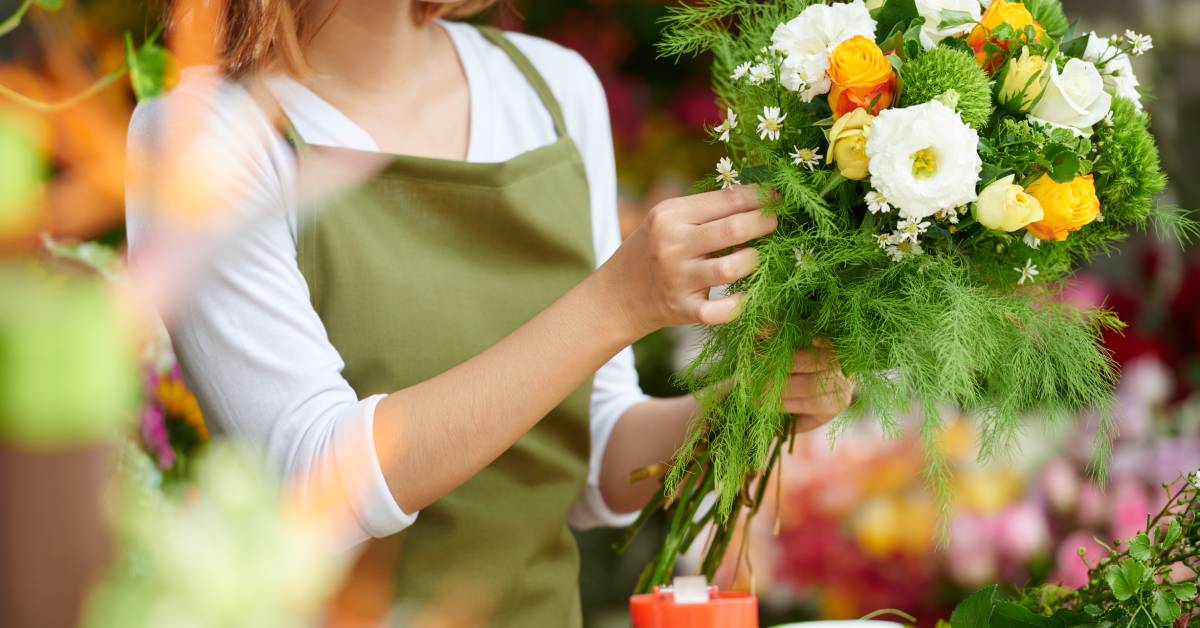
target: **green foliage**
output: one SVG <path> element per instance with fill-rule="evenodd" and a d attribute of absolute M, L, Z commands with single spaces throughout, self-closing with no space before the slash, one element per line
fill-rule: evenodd
<path fill-rule="evenodd" d="M 977 129 L 983 128 L 988 122 L 993 110 L 991 82 L 972 56 L 964 52 L 940 46 L 902 64 L 899 74 L 902 89 L 900 101 L 901 106 L 909 106 L 928 102 L 941 96 L 952 89 L 958 94 L 956 109 L 965 122 Z"/>
<path fill-rule="evenodd" d="M 1137 110 L 1134 104 L 1126 99 L 1113 98 L 1111 126 L 1100 125 L 1097 132 L 1099 155 L 1096 164 L 1096 182 L 1105 216 L 1124 223 L 1141 223 L 1152 212 L 1153 198 L 1166 188 L 1166 178 L 1161 169 L 1157 145 L 1149 130 L 1149 120 L 1147 115 Z"/>
<path fill-rule="evenodd" d="M 154 35 L 139 48 L 134 48 L 131 35 L 126 31 L 125 37 L 126 63 L 130 73 L 130 83 L 138 100 L 155 97 L 162 94 L 164 87 L 164 79 L 169 57 L 167 50 L 156 43 Z"/>
<path fill-rule="evenodd" d="M 1195 473 L 1165 487 L 1168 491 L 1167 503 L 1155 516 L 1149 517 L 1146 528 L 1125 541 L 1123 550 L 1114 548 L 1089 571 L 1089 582 L 1074 591 L 1051 584 L 1023 590 L 1018 601 L 1010 601 L 1000 594 L 996 585 L 988 586 L 965 599 L 954 611 L 950 621 L 953 628 L 1007 628 L 1011 626 L 1055 628 L 1073 626 L 1121 627 L 1134 626 L 1169 626 L 1182 617 L 1194 617 L 1200 607 L 1196 581 L 1180 581 L 1173 575 L 1178 571 L 1196 573 L 1200 566 L 1200 477 Z"/>
<path fill-rule="evenodd" d="M 1069 30 L 1069 22 L 1065 14 L 1060 0 L 1023 0 L 1024 4 L 1037 21 L 1054 40 L 1062 38 Z"/>

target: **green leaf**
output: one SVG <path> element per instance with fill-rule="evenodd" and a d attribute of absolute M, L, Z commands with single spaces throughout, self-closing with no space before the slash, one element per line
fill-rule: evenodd
<path fill-rule="evenodd" d="M 1166 535 L 1161 544 L 1162 547 L 1167 548 L 1171 547 L 1180 537 L 1182 533 L 1181 525 L 1177 519 L 1172 519 L 1168 525 Z"/>
<path fill-rule="evenodd" d="M 164 89 L 165 75 L 169 54 L 166 49 L 160 46 L 152 40 L 147 41 L 138 49 L 134 49 L 131 36 L 127 31 L 125 36 L 126 52 L 126 58 L 129 69 L 131 85 L 138 100 L 160 96 Z"/>
<path fill-rule="evenodd" d="M 1152 593 L 1152 607 L 1154 612 L 1164 624 L 1172 624 L 1181 614 L 1181 609 L 1177 601 L 1161 590 L 1157 590 Z"/>
<path fill-rule="evenodd" d="M 1143 531 L 1129 540 L 1129 555 L 1134 558 L 1140 561 L 1149 561 L 1151 557 L 1150 541 L 1147 535 Z"/>
<path fill-rule="evenodd" d="M 28 122 L 15 115 L 0 115 L 0 168 L 0 234 L 14 234 L 29 228 L 37 219 L 39 205 L 37 198 L 45 176 L 45 166 L 38 143 Z"/>
<path fill-rule="evenodd" d="M 1073 180 L 1080 167 L 1080 161 L 1077 153 L 1071 147 L 1061 144 L 1052 144 L 1045 150 L 1045 157 L 1048 162 L 1048 174 L 1055 181 L 1061 183 L 1067 183 Z"/>
<path fill-rule="evenodd" d="M 1084 608 L 1084 612 L 1091 616 L 1096 617 L 1102 615 L 1103 609 L 1095 604 L 1087 604 Z"/>
<path fill-rule="evenodd" d="M 1119 565 L 1110 565 L 1104 572 L 1105 579 L 1113 593 L 1114 597 L 1119 601 L 1126 601 L 1135 595 L 1141 588 L 1141 570 L 1145 567 L 1140 563 L 1125 558 Z M 1136 565 L 1136 567 L 1131 567 L 1127 570 L 1126 565 Z"/>
<path fill-rule="evenodd" d="M 976 22 L 975 18 L 969 13 L 965 11 L 951 10 L 942 10 L 939 15 L 940 19 L 938 26 L 939 29 L 945 29 L 950 28 L 964 24 Z"/>
<path fill-rule="evenodd" d="M 52 11 L 57 11 L 63 7 L 63 0 L 35 0 L 35 4 L 42 9 Z"/>
<path fill-rule="evenodd" d="M 1053 620 L 1049 617 L 1036 614 L 1015 603 L 1009 602 L 1001 602 L 995 605 L 990 624 L 979 624 L 980 627 L 987 626 L 991 628 L 1056 628 L 1062 624 Z"/>
<path fill-rule="evenodd" d="M 877 43 L 881 43 L 893 36 L 895 32 L 905 30 L 906 26 L 919 15 L 916 7 L 915 0 L 889 0 L 879 9 L 875 18 L 877 23 L 876 33 L 884 34 L 883 38 L 879 39 Z"/>
<path fill-rule="evenodd" d="M 904 46 L 904 55 L 906 59 L 912 59 L 919 55 L 923 49 L 920 38 L 925 19 L 918 17 L 913 20 L 911 25 L 905 33 L 903 38 Z"/>
<path fill-rule="evenodd" d="M 1063 55 L 1070 57 L 1081 58 L 1085 52 L 1089 37 L 1087 36 L 1081 36 L 1068 41 L 1062 44 L 1060 50 Z"/>
<path fill-rule="evenodd" d="M 1184 582 L 1182 583 L 1177 583 L 1171 586 L 1172 591 L 1177 599 L 1180 601 L 1186 602 L 1195 599 L 1198 593 L 1197 584 L 1193 582 Z"/>
<path fill-rule="evenodd" d="M 991 585 L 976 592 L 967 598 L 956 607 L 951 615 L 950 622 L 952 628 L 976 628 L 990 626 L 995 606 L 995 596 L 997 589 L 997 585 Z"/>

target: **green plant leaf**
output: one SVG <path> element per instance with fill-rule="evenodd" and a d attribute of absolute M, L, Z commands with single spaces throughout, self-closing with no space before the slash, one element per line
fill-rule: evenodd
<path fill-rule="evenodd" d="M 35 4 L 42 9 L 52 11 L 57 11 L 63 7 L 63 0 L 35 0 Z"/>
<path fill-rule="evenodd" d="M 1136 581 L 1133 581 L 1127 576 L 1123 567 L 1125 562 L 1129 562 L 1127 558 L 1119 565 L 1112 565 L 1107 568 L 1104 573 L 1104 577 L 1109 586 L 1112 591 L 1114 597 L 1119 601 L 1125 601 L 1133 597 L 1138 590 L 1139 586 Z"/>
<path fill-rule="evenodd" d="M 1067 183 L 1073 180 L 1080 167 L 1080 160 L 1075 150 L 1068 146 L 1061 144 L 1052 144 L 1046 149 L 1045 156 L 1049 164 L 1048 174 L 1055 181 L 1061 183 Z"/>
<path fill-rule="evenodd" d="M 1177 601 L 1162 590 L 1157 590 L 1152 593 L 1152 607 L 1155 614 L 1165 624 L 1171 624 L 1181 615 L 1181 609 Z"/>
<path fill-rule="evenodd" d="M 965 11 L 951 10 L 942 10 L 939 16 L 940 20 L 938 26 L 939 29 L 945 29 L 950 28 L 964 24 L 976 22 L 975 18 L 969 13 Z"/>
<path fill-rule="evenodd" d="M 1172 546 L 1180 537 L 1182 533 L 1182 529 L 1181 525 L 1177 519 L 1172 519 L 1168 525 L 1166 535 L 1161 544 L 1162 547 L 1167 548 Z"/>
<path fill-rule="evenodd" d="M 1146 533 L 1142 532 L 1129 539 L 1129 555 L 1134 558 L 1140 561 L 1149 561 L 1151 557 L 1150 541 Z"/>
<path fill-rule="evenodd" d="M 918 16 L 915 0 L 889 0 L 879 9 L 875 17 L 877 24 L 876 32 L 884 36 L 876 42 L 881 43 L 893 37 L 897 31 L 905 30 L 906 25 Z"/>
<path fill-rule="evenodd" d="M 1171 588 L 1176 598 L 1180 601 L 1186 602 L 1195 599 L 1198 593 L 1197 584 L 1193 582 L 1184 582 L 1172 585 Z"/>
<path fill-rule="evenodd" d="M 954 628 L 976 628 L 990 625 L 995 606 L 995 596 L 997 589 L 997 585 L 990 585 L 974 593 L 958 605 L 954 610 L 950 619 L 950 625 Z"/>
<path fill-rule="evenodd" d="M 1001 602 L 995 605 L 990 624 L 979 624 L 979 626 L 988 626 L 992 628 L 1056 628 L 1063 625 L 1060 621 L 1056 621 L 1049 617 L 1036 614 L 1013 602 Z"/>
<path fill-rule="evenodd" d="M 140 100 L 161 95 L 164 89 L 166 69 L 169 57 L 168 51 L 150 39 L 135 51 L 130 34 L 127 32 L 125 36 L 126 52 L 126 59 L 130 74 L 130 82 L 136 96 Z"/>

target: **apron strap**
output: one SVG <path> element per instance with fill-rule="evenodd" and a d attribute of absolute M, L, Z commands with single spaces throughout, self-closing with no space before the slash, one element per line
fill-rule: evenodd
<path fill-rule="evenodd" d="M 557 137 L 561 138 L 566 136 L 566 129 L 562 112 L 558 101 L 541 75 L 523 52 L 497 29 L 489 26 L 480 25 L 476 27 L 484 37 L 503 50 L 510 58 L 533 88 L 549 113 L 553 123 Z"/>

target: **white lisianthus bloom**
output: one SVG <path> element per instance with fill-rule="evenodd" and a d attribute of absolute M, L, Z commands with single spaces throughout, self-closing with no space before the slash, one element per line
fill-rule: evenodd
<path fill-rule="evenodd" d="M 829 66 L 829 56 L 824 54 L 788 56 L 782 63 L 780 69 L 780 83 L 784 88 L 797 93 L 803 102 L 811 102 L 815 97 L 829 92 L 831 88 L 831 82 L 827 74 Z"/>
<path fill-rule="evenodd" d="M 1103 120 L 1111 107 L 1112 96 L 1106 92 L 1104 82 L 1098 69 L 1090 62 L 1077 59 L 1069 59 L 1060 72 L 1056 62 L 1052 62 L 1049 74 L 1049 80 L 1042 97 L 1033 107 L 1028 115 L 1030 120 L 1072 130 L 1078 135 L 1088 135 L 1094 125 Z"/>
<path fill-rule="evenodd" d="M 919 15 L 925 19 L 920 35 L 921 44 L 926 50 L 931 49 L 944 39 L 954 37 L 964 36 L 970 33 L 981 19 L 981 8 L 978 0 L 916 0 L 915 4 Z M 974 21 L 942 29 L 938 26 L 943 19 L 942 11 L 960 11 L 969 14 Z"/>
<path fill-rule="evenodd" d="M 963 122 L 958 114 L 937 100 L 906 108 L 884 110 L 875 118 L 866 147 L 872 187 L 880 192 L 902 217 L 918 221 L 941 211 L 952 211 L 977 199 L 976 190 L 982 163 L 977 151 L 978 136 L 975 130 Z"/>
<path fill-rule="evenodd" d="M 780 73 L 780 82 L 787 89 L 801 93 L 801 98 L 805 103 L 830 90 L 830 84 L 827 75 L 829 53 L 841 43 L 856 36 L 863 36 L 874 40 L 876 24 L 862 0 L 855 0 L 849 3 L 828 4 L 814 4 L 806 8 L 795 18 L 778 26 L 772 34 L 772 48 L 784 57 Z"/>
<path fill-rule="evenodd" d="M 1139 82 L 1134 73 L 1130 58 L 1108 39 L 1099 37 L 1094 32 L 1089 34 L 1086 49 L 1084 53 L 1084 59 L 1096 65 L 1104 82 L 1105 89 L 1109 94 L 1132 101 L 1138 110 L 1142 110 L 1141 95 L 1138 91 Z"/>

